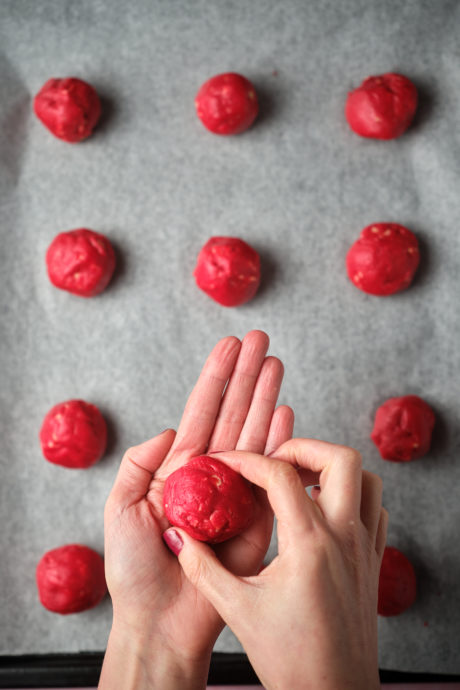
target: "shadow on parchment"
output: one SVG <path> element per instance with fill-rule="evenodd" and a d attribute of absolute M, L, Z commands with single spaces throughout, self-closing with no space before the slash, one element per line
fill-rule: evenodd
<path fill-rule="evenodd" d="M 429 401 L 427 401 L 430 406 L 433 410 L 436 419 L 432 434 L 430 453 L 442 458 L 448 451 L 452 444 L 451 439 L 452 434 L 446 421 L 442 411 Z M 438 467 L 440 462 L 438 459 L 437 463 Z"/>
<path fill-rule="evenodd" d="M 118 441 L 117 425 L 115 420 L 111 412 L 107 410 L 104 406 L 100 406 L 96 404 L 100 411 L 103 416 L 106 423 L 107 431 L 107 442 L 106 449 L 104 455 L 99 462 L 107 462 L 108 457 L 113 453 L 117 445 Z"/>
<path fill-rule="evenodd" d="M 274 256 L 273 252 L 268 251 L 267 249 L 254 246 L 254 248 L 259 254 L 261 262 L 261 280 L 259 288 L 252 302 L 254 302 L 263 296 L 271 290 L 274 290 L 274 286 L 278 275 L 279 275 L 279 268 Z"/>
<path fill-rule="evenodd" d="M 257 73 L 247 76 L 256 90 L 259 109 L 257 117 L 250 129 L 247 131 L 259 130 L 271 125 L 273 121 L 282 117 L 282 113 L 287 99 L 287 89 L 282 79 L 278 79 L 278 73 L 276 70 L 269 75 Z"/>
<path fill-rule="evenodd" d="M 428 282 L 430 276 L 432 271 L 432 268 L 435 263 L 433 260 L 433 253 L 434 249 L 429 244 L 425 237 L 425 233 L 412 225 L 408 228 L 413 231 L 417 238 L 419 244 L 420 260 L 412 282 L 408 289 L 421 287 Z"/>
<path fill-rule="evenodd" d="M 407 131 L 407 136 L 412 133 L 416 134 L 431 118 L 436 107 L 437 101 L 438 99 L 436 90 L 432 83 L 416 78 L 410 78 L 417 88 L 418 100 L 417 109 L 413 120 Z"/>
<path fill-rule="evenodd" d="M 119 102 L 113 93 L 109 93 L 103 88 L 99 88 L 96 84 L 94 87 L 98 93 L 101 104 L 101 116 L 94 130 L 94 136 L 100 135 L 105 135 L 113 126 L 120 112 Z"/>
<path fill-rule="evenodd" d="M 127 267 L 129 264 L 129 258 L 126 249 L 117 242 L 113 240 L 109 237 L 110 241 L 115 253 L 116 261 L 114 272 L 110 281 L 104 292 L 108 292 L 117 287 L 127 273 Z"/>
<path fill-rule="evenodd" d="M 19 177 L 27 144 L 30 120 L 33 116 L 32 109 L 32 99 L 26 86 L 7 58 L 0 53 L 0 73 L 2 77 L 2 115 L 0 123 L 0 164 L 5 170 L 7 174 L 2 176 L 6 185 L 15 186 Z"/>

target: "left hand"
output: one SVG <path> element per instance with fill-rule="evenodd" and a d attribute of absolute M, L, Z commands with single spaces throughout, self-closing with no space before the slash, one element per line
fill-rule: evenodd
<path fill-rule="evenodd" d="M 259 331 L 251 331 L 241 342 L 235 337 L 224 338 L 213 349 L 188 400 L 177 433 L 170 430 L 126 452 L 105 509 L 105 554 L 107 583 L 113 601 L 114 617 L 113 630 L 122 630 L 128 636 L 149 641 L 155 646 L 160 641 L 163 648 L 180 655 L 185 663 L 197 663 L 204 658 L 209 659 L 216 639 L 224 624 L 215 609 L 185 576 L 178 562 L 162 540 L 162 534 L 169 526 L 163 507 L 163 488 L 166 477 L 194 456 L 220 450 L 242 450 L 268 454 L 293 435 L 293 411 L 285 405 L 275 409 L 283 375 L 283 365 L 277 358 L 265 356 L 269 345 L 268 335 Z M 215 547 L 215 552 L 226 568 L 236 575 L 253 575 L 260 569 L 272 535 L 273 515 L 264 491 L 256 489 L 256 517 L 251 527 L 238 537 Z"/>

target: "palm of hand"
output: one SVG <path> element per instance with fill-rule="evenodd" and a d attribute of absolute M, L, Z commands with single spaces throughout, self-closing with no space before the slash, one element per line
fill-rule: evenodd
<path fill-rule="evenodd" d="M 235 338 L 227 338 L 219 342 L 209 357 L 187 404 L 176 437 L 171 430 L 128 452 L 123 462 L 133 477 L 140 472 L 145 485 L 121 510 L 116 508 L 117 482 L 106 509 L 106 556 L 108 585 L 112 595 L 115 615 L 121 615 L 129 625 L 161 635 L 166 644 L 195 659 L 211 649 L 224 624 L 214 608 L 185 577 L 177 560 L 165 547 L 161 535 L 169 526 L 163 510 L 163 487 L 167 476 L 194 456 L 207 452 L 238 449 L 268 454 L 292 435 L 293 413 L 288 407 L 275 408 L 283 373 L 282 363 L 274 357 L 265 357 L 269 341 L 265 334 L 255 331 L 246 336 L 242 344 Z M 256 517 L 251 527 L 238 537 L 216 546 L 215 550 L 223 564 L 235 574 L 245 575 L 255 574 L 260 566 L 269 544 L 273 522 L 272 513 L 264 493 L 256 489 Z"/>

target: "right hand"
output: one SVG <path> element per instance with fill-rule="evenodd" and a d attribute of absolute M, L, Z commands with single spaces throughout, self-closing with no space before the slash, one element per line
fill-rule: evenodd
<path fill-rule="evenodd" d="M 211 602 L 239 639 L 263 685 L 268 689 L 372 690 L 380 688 L 377 651 L 377 600 L 379 573 L 386 539 L 388 515 L 381 505 L 382 481 L 378 476 L 362 470 L 360 454 L 352 449 L 310 439 L 293 439 L 282 444 L 270 458 L 248 452 L 234 451 L 214 455 L 265 491 L 277 518 L 278 555 L 258 576 L 238 577 L 226 569 L 209 546 L 194 540 L 179 528 L 172 528 L 182 539 L 184 545 L 177 556 L 185 574 L 200 592 Z M 305 485 L 320 484 L 312 490 L 312 498 L 305 492 Z"/>

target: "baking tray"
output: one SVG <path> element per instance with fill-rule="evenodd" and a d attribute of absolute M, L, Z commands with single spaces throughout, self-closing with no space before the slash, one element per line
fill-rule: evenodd
<path fill-rule="evenodd" d="M 296 409 L 296 432 L 358 447 L 367 468 L 384 476 L 384 503 L 391 513 L 390 541 L 413 559 L 421 584 L 419 601 L 400 621 L 380 621 L 382 667 L 404 671 L 458 672 L 458 655 L 451 642 L 459 639 L 460 558 L 451 545 L 459 542 L 460 508 L 451 488 L 459 485 L 458 352 L 458 253 L 459 105 L 458 32 L 460 5 L 456 2 L 345 0 L 339 3 L 208 1 L 170 3 L 142 0 L 127 7 L 120 1 L 6 0 L 0 4 L 2 265 L 1 405 L 3 521 L 1 548 L 9 556 L 0 563 L 3 657 L 1 669 L 78 669 L 87 673 L 88 658 L 98 665 L 98 653 L 85 657 L 76 652 L 104 648 L 111 611 L 106 603 L 82 619 L 55 620 L 37 606 L 33 570 L 42 551 L 67 541 L 85 541 L 102 552 L 102 509 L 124 449 L 176 423 L 205 356 L 220 337 L 260 328 L 270 333 L 272 353 L 285 361 L 286 373 L 281 400 Z M 382 302 L 359 292 L 346 279 L 343 257 L 363 226 L 378 221 L 401 222 L 415 231 L 421 242 L 422 263 L 412 288 Z M 99 404 L 111 424 L 108 456 L 87 474 L 72 475 L 43 463 L 36 438 L 42 418 L 52 403 L 79 396 Z M 420 104 L 414 127 L 397 142 L 361 141 L 348 130 L 342 114 L 346 92 L 369 74 L 392 70 L 406 72 L 419 88 Z M 84 303 L 49 286 L 42 257 L 56 232 L 85 225 L 105 233 L 113 240 L 120 264 L 112 285 L 98 298 Z M 240 235 L 261 252 L 264 278 L 260 294 L 242 309 L 224 311 L 195 288 L 192 275 L 196 253 L 211 234 Z M 374 410 L 387 397 L 408 391 L 427 397 L 438 417 L 431 456 L 403 468 L 383 463 L 369 438 Z M 91 140 L 73 147 L 53 139 L 32 115 L 31 99 L 48 77 L 70 75 L 82 77 L 94 84 L 103 98 L 104 118 Z M 260 97 L 261 115 L 249 133 L 228 139 L 210 136 L 195 118 L 193 99 L 199 85 L 212 74 L 236 70 L 251 78 Z M 238 644 L 227 632 L 216 650 L 239 668 Z"/>
<path fill-rule="evenodd" d="M 103 658 L 103 653 L 94 652 L 71 655 L 41 655 L 18 657 L 0 657 L 0 688 L 97 687 Z M 208 685 L 258 685 L 259 681 L 245 654 L 213 653 L 208 681 Z M 460 681 L 460 675 L 406 673 L 384 670 L 380 670 L 380 679 L 381 683 L 451 683 Z"/>

